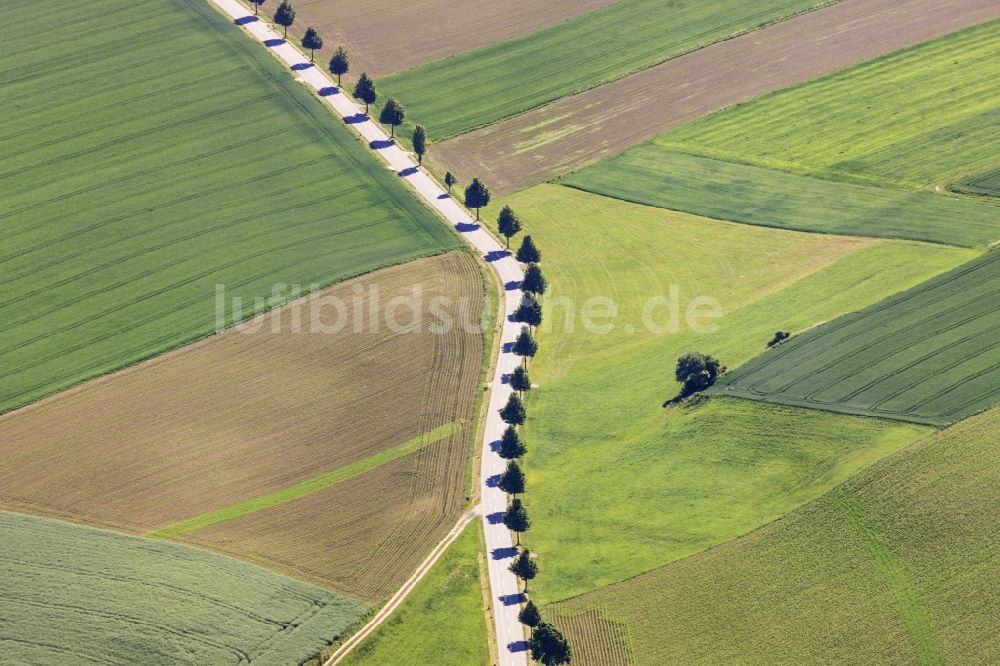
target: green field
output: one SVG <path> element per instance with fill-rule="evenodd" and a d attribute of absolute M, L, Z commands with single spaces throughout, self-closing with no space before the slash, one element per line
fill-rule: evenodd
<path fill-rule="evenodd" d="M 466 528 L 401 605 L 376 631 L 356 647 L 341 664 L 345 666 L 381 666 L 389 664 L 433 664 L 437 666 L 465 666 L 490 663 L 483 591 L 481 586 L 479 557 L 485 550 L 480 523 L 476 520 Z"/>
<path fill-rule="evenodd" d="M 662 134 L 654 140 L 655 144 L 670 150 L 845 179 L 882 182 L 911 187 L 945 183 L 995 164 L 1000 148 L 1000 134 L 995 130 L 1000 118 L 1000 79 L 996 74 L 996 54 L 1000 48 L 1000 21 L 994 21 L 925 43 L 736 106 Z"/>
<path fill-rule="evenodd" d="M 569 618 L 600 613 L 618 623 L 637 666 L 669 664 L 843 664 L 860 662 L 876 664 L 988 664 L 1000 662 L 1000 643 L 994 639 L 999 621 L 1000 561 L 996 508 L 1000 499 L 1000 409 L 994 409 L 948 428 L 876 464 L 828 494 L 780 520 L 738 540 L 632 579 L 543 610 Z M 610 643 L 587 652 L 574 648 L 574 664 L 610 664 L 602 655 L 623 652 Z M 571 631 L 568 639 L 582 646 L 586 642 Z"/>
<path fill-rule="evenodd" d="M 284 666 L 305 661 L 366 614 L 367 607 L 358 601 L 275 574 L 255 566 L 196 549 L 29 516 L 0 512 L 0 661 L 6 664 L 92 663 L 97 664 L 269 664 Z"/>
<path fill-rule="evenodd" d="M 608 160 L 565 177 L 560 182 L 580 189 L 624 200 L 736 222 L 814 232 L 911 239 L 973 247 L 982 246 L 1000 238 L 1000 207 L 989 203 L 938 194 L 829 180 L 769 168 L 705 158 L 669 150 L 648 142 Z M 990 179 L 982 176 L 968 187 L 989 188 Z M 1000 176 L 992 175 L 1000 186 Z"/>
<path fill-rule="evenodd" d="M 615 79 L 732 35 L 826 3 L 821 0 L 712 0 L 704 3 L 691 0 L 623 0 L 541 31 L 473 50 L 377 80 L 381 94 L 398 97 L 406 106 L 413 121 L 425 125 L 432 140 L 439 141 Z"/>
<path fill-rule="evenodd" d="M 716 391 L 722 394 L 840 412 L 944 425 L 986 409 L 1000 400 L 1000 339 L 996 334 L 1000 323 L 1000 251 L 992 251 L 958 268 L 872 306 L 809 331 L 756 358 L 724 379 Z"/>
<path fill-rule="evenodd" d="M 873 461 L 929 432 L 926 427 L 724 400 L 688 408 L 663 410 L 660 405 L 677 392 L 672 365 L 679 354 L 692 349 L 714 354 L 732 368 L 758 354 L 777 328 L 797 331 L 865 306 L 976 256 L 974 251 L 906 241 L 875 241 L 801 233 L 717 221 L 618 201 L 555 185 L 542 185 L 507 198 L 543 251 L 543 267 L 552 286 L 540 335 L 543 352 L 532 364 L 532 380 L 541 385 L 530 393 L 526 430 L 528 491 L 524 497 L 534 525 L 524 539 L 546 565 L 532 591 L 542 601 L 562 599 L 642 572 L 739 536 L 819 495 Z M 643 303 L 669 292 L 672 284 L 679 288 L 681 313 L 697 295 L 715 297 L 725 312 L 715 332 L 700 333 L 685 326 L 675 334 L 650 332 L 640 327 Z M 587 297 L 605 294 L 619 305 L 615 328 L 606 334 L 584 331 L 578 316 L 567 323 L 562 314 L 568 301 L 581 310 Z"/>
<path fill-rule="evenodd" d="M 956 186 L 958 190 L 980 195 L 994 197 L 1000 197 L 1000 168 L 993 168 L 986 171 L 972 175 L 961 180 Z"/>
<path fill-rule="evenodd" d="M 233 297 L 241 298 L 244 311 L 252 310 L 255 297 L 267 298 L 269 306 L 285 300 L 291 284 L 323 284 L 454 246 L 456 238 L 315 99 L 266 52 L 200 0 L 108 0 L 97 14 L 88 5 L 45 0 L 9 7 L 4 18 L 16 26 L 0 59 L 0 115 L 0 189 L 5 203 L 0 218 L 5 233 L 0 265 L 6 283 L 0 310 L 0 412 L 212 332 L 215 328 L 216 285 L 225 285 L 231 315 Z M 272 297 L 272 285 L 280 283 L 287 292 Z M 58 59 L 50 52 L 53 43 L 60 43 Z"/>

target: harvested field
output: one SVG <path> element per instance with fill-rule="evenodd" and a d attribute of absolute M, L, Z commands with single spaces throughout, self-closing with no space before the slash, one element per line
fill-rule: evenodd
<path fill-rule="evenodd" d="M 359 620 L 368 609 L 358 601 L 284 577 L 246 563 L 200 550 L 36 517 L 0 512 L 0 660 L 5 664 L 171 664 L 195 666 L 248 663 L 264 666 L 284 666 L 305 661 Z"/>
<path fill-rule="evenodd" d="M 778 521 L 732 542 L 542 611 L 571 617 L 600 608 L 627 623 L 637 666 L 672 664 L 789 664 L 816 665 L 857 663 L 859 654 L 867 664 L 990 664 L 1000 662 L 1000 643 L 994 639 L 1000 616 L 996 599 L 1000 585 L 1000 529 L 995 515 L 1000 495 L 1000 408 L 958 423 L 875 464 L 826 495 Z M 590 640 L 576 637 L 573 663 L 596 659 L 601 652 L 589 653 Z M 574 636 L 574 624 L 556 620 Z"/>
<path fill-rule="evenodd" d="M 298 499 L 183 534 L 180 539 L 253 561 L 278 571 L 328 587 L 375 604 L 383 603 L 413 572 L 430 551 L 454 525 L 464 506 L 464 484 L 473 430 L 470 426 L 452 437 L 356 477 L 341 482 Z"/>
<path fill-rule="evenodd" d="M 544 30 L 433 62 L 377 81 L 383 94 L 395 96 L 406 105 L 412 122 L 426 125 L 431 140 L 443 140 L 619 78 L 732 35 L 824 4 L 824 0 L 638 0 L 619 0 L 613 4 Z"/>
<path fill-rule="evenodd" d="M 980 248 L 1000 238 L 1000 207 L 984 200 L 832 180 L 779 170 L 673 152 L 647 142 L 601 163 L 566 176 L 559 182 L 590 192 L 625 200 L 721 219 L 757 225 L 829 233 L 919 240 Z M 974 182 L 989 185 L 986 178 Z"/>
<path fill-rule="evenodd" d="M 485 281 L 472 255 L 454 252 L 387 269 L 327 289 L 210 338 L 0 417 L 0 506 L 144 532 L 280 490 L 390 449 L 439 427 L 459 421 L 464 427 L 449 440 L 455 456 L 448 473 L 462 477 L 466 447 L 474 427 L 473 409 L 483 357 L 483 332 L 455 325 L 446 333 L 432 333 L 428 306 L 436 296 L 452 299 L 444 312 L 480 323 Z M 394 333 L 386 323 L 393 298 L 412 296 L 416 287 L 422 291 L 423 317 L 419 332 Z M 313 317 L 333 328 L 338 317 L 335 298 L 360 311 L 337 333 L 312 326 Z M 449 475 L 449 486 L 435 490 L 443 496 L 457 492 Z M 405 309 L 396 312 L 403 326 L 411 320 Z M 377 292 L 380 305 L 370 307 Z"/>
<path fill-rule="evenodd" d="M 996 130 L 1000 115 L 1000 70 L 996 59 L 1000 48 L 1000 21 L 992 21 L 778 92 L 675 129 L 656 138 L 655 143 L 666 149 L 829 177 L 915 188 L 931 184 L 940 185 L 995 165 L 1000 149 L 1000 134 Z M 980 6 L 980 16 L 1000 16 L 1000 3 L 976 1 L 970 7 Z M 924 9 L 932 17 L 949 3 L 937 3 Z"/>
<path fill-rule="evenodd" d="M 615 0 L 524 0 L 515 3 L 486 0 L 425 0 L 415 3 L 400 3 L 394 0 L 297 0 L 294 4 L 297 12 L 296 23 L 288 34 L 300 40 L 307 26 L 316 26 L 324 38 L 324 50 L 317 52 L 316 61 L 325 64 L 340 43 L 349 51 L 353 78 L 363 71 L 372 76 L 383 76 L 480 47 L 543 29 L 612 3 Z M 265 14 L 274 8 L 264 5 Z"/>
<path fill-rule="evenodd" d="M 990 251 L 986 255 L 865 309 L 812 329 L 761 355 L 729 375 L 713 391 L 721 394 L 791 405 L 939 425 L 945 425 L 988 408 L 1000 401 L 1000 290 L 1000 251 Z"/>
<path fill-rule="evenodd" d="M 992 0 L 844 0 L 836 4 L 694 51 L 614 82 L 560 100 L 496 124 L 456 137 L 433 147 L 433 157 L 466 179 L 478 175 L 497 192 L 509 192 L 533 185 L 618 152 L 659 133 L 731 105 L 904 47 L 1000 16 L 1000 6 Z M 773 121 L 807 144 L 814 136 L 802 127 L 808 112 L 792 112 L 787 105 L 778 106 Z M 987 67 L 961 64 L 962 77 L 978 79 Z M 924 103 L 937 99 L 943 107 L 954 107 L 956 102 L 929 89 Z M 853 96 L 855 85 L 847 89 L 856 101 L 871 99 L 879 91 Z M 984 43 L 980 52 L 985 56 L 996 48 Z M 902 102 L 895 98 L 887 106 L 899 111 Z M 901 88 L 900 92 L 909 96 L 911 88 Z M 996 87 L 982 80 L 980 87 Z M 825 100 L 824 108 L 838 107 Z"/>
<path fill-rule="evenodd" d="M 288 294 L 273 294 L 274 284 L 328 285 L 339 280 L 456 246 L 456 237 L 356 140 L 290 73 L 203 0 L 105 0 L 98 14 L 86 3 L 40 0 L 7 6 L 4 20 L 19 27 L 7 34 L 5 55 L 0 58 L 0 184 L 4 240 L 0 255 L 5 290 L 0 303 L 0 413 L 209 334 L 217 328 L 214 305 L 216 284 L 242 299 L 247 313 L 257 296 L 281 304 Z M 62 46 L 58 59 L 47 52 L 55 42 Z"/>

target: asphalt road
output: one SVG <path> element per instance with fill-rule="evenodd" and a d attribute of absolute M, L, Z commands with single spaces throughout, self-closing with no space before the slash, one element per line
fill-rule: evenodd
<path fill-rule="evenodd" d="M 495 517 L 506 509 L 506 494 L 486 482 L 503 471 L 505 463 L 493 450 L 492 444 L 497 441 L 504 427 L 498 412 L 508 399 L 512 389 L 503 381 L 520 360 L 508 350 L 521 326 L 511 322 L 509 316 L 520 301 L 521 293 L 517 286 L 524 276 L 521 267 L 496 239 L 473 219 L 471 215 L 417 164 L 413 157 L 390 140 L 381 127 L 364 116 L 363 109 L 347 94 L 337 88 L 331 78 L 318 66 L 312 66 L 303 54 L 262 21 L 258 20 L 237 0 L 211 0 L 250 35 L 271 51 L 292 70 L 295 76 L 312 89 L 395 171 L 408 183 L 412 190 L 460 232 L 462 236 L 496 272 L 505 288 L 501 296 L 504 317 L 495 372 L 490 384 L 490 397 L 484 435 L 480 481 L 482 485 L 482 516 L 488 559 L 493 614 L 500 657 L 499 666 L 528 666 L 523 626 L 516 620 L 520 609 L 517 578 L 506 569 L 515 553 L 510 531 Z"/>

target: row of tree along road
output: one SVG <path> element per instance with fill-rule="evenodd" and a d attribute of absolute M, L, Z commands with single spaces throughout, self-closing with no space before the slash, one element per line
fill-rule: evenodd
<path fill-rule="evenodd" d="M 527 596 L 528 584 L 538 573 L 537 561 L 528 548 L 521 545 L 521 535 L 530 529 L 531 521 L 519 495 L 526 491 L 526 477 L 518 462 L 528 450 L 519 430 L 527 418 L 523 397 L 532 386 L 528 372 L 528 361 L 536 355 L 538 346 L 533 333 L 542 322 L 542 305 L 539 299 L 547 290 L 547 283 L 540 266 L 541 254 L 530 235 L 526 235 L 515 255 L 516 260 L 526 266 L 521 286 L 522 298 L 511 318 L 524 325 L 512 346 L 512 352 L 522 358 L 522 364 L 505 378 L 514 391 L 499 414 L 507 426 L 498 444 L 498 454 L 509 462 L 497 481 L 497 486 L 509 495 L 508 505 L 503 515 L 503 524 L 516 535 L 518 553 L 510 565 L 510 570 L 523 584 L 525 602 L 519 613 L 518 619 L 532 630 L 529 645 L 532 658 L 546 666 L 556 666 L 570 662 L 571 648 L 559 630 L 543 620 L 540 611 Z M 464 191 L 465 207 L 476 210 L 476 220 L 480 221 L 480 211 L 489 205 L 491 197 L 488 187 L 475 177 Z M 389 127 L 392 139 L 396 127 L 404 122 L 407 111 L 397 99 L 390 97 L 384 101 L 378 120 Z M 510 239 L 522 231 L 522 221 L 509 206 L 504 206 L 497 220 L 497 230 L 510 249 Z M 363 72 L 354 85 L 353 96 L 365 104 L 365 116 L 379 97 L 374 81 Z M 337 86 L 341 86 L 342 76 L 350 72 L 350 60 L 345 48 L 338 46 L 328 64 L 329 71 L 337 78 Z M 274 12 L 273 21 L 283 27 L 285 39 L 289 28 L 294 24 L 296 12 L 289 0 L 282 0 Z M 318 31 L 310 25 L 302 36 L 301 45 L 310 52 L 310 61 L 324 43 Z M 421 164 L 427 148 L 426 130 L 418 124 L 413 132 L 412 147 Z M 444 181 L 449 193 L 459 181 L 450 171 L 445 174 Z M 250 0 L 256 11 L 268 0 Z"/>

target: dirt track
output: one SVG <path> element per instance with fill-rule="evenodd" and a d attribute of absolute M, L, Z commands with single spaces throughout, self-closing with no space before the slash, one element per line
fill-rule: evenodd
<path fill-rule="evenodd" d="M 393 0 L 296 0 L 295 5 L 297 12 L 296 23 L 289 33 L 299 38 L 309 24 L 316 26 L 324 37 L 326 47 L 316 61 L 326 63 L 337 44 L 344 44 L 350 53 L 353 73 L 366 72 L 373 76 L 382 76 L 479 47 L 542 29 L 603 6 L 611 4 L 614 0 L 522 0 L 518 2 L 497 2 L 493 0 L 425 0 L 407 5 Z"/>
<path fill-rule="evenodd" d="M 684 55 L 625 78 L 555 102 L 497 124 L 449 140 L 431 148 L 436 161 L 442 162 L 464 179 L 481 177 L 495 192 L 506 193 L 534 185 L 626 149 L 665 130 L 739 102 L 914 44 L 1000 16 L 1000 4 L 995 0 L 844 0 L 844 1 Z"/>

